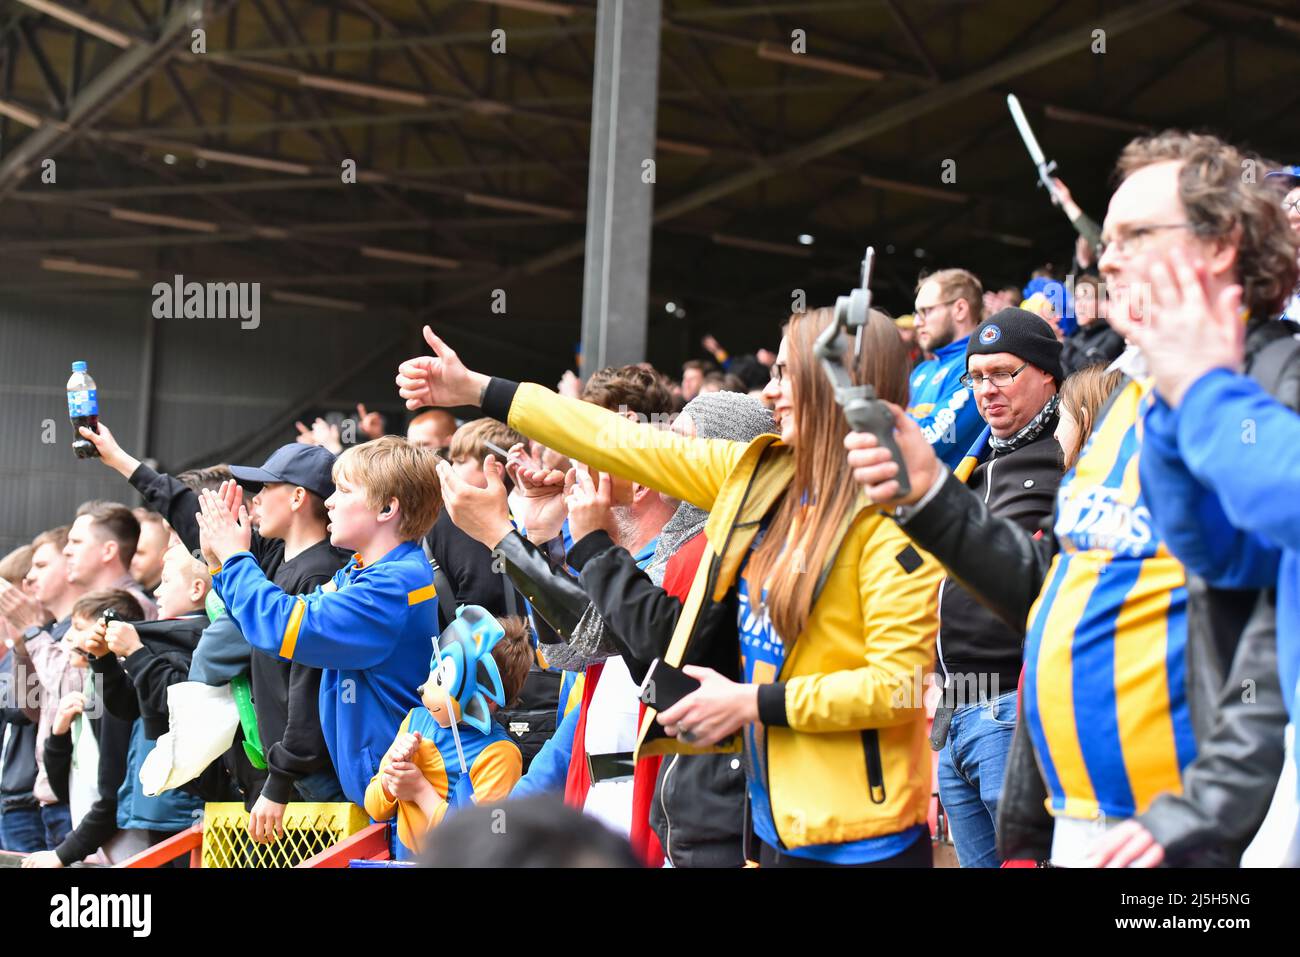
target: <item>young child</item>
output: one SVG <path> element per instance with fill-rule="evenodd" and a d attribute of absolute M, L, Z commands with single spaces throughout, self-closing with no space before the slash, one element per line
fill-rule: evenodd
<path fill-rule="evenodd" d="M 418 701 L 413 690 L 425 673 L 430 636 L 438 635 L 437 601 L 432 572 L 418 541 L 432 525 L 442 504 L 434 454 L 388 436 L 347 449 L 333 464 L 334 493 L 326 500 L 331 543 L 355 552 L 351 560 L 327 583 L 308 595 L 292 596 L 269 581 L 250 551 L 251 528 L 236 487 L 224 486 L 221 495 L 206 490 L 201 497 L 200 545 L 211 566 L 215 590 L 250 645 L 262 652 L 323 669 L 320 686 L 320 727 L 346 798 L 361 805 L 396 725 Z"/>
<path fill-rule="evenodd" d="M 142 718 L 145 737 L 153 741 L 168 729 L 167 688 L 187 679 L 191 656 L 208 621 L 203 607 L 211 584 L 206 564 L 194 558 L 179 540 L 164 552 L 160 583 L 156 591 L 159 621 L 134 624 L 123 621 L 100 622 L 95 631 L 99 642 L 91 650 L 97 652 L 91 668 L 103 676 L 105 702 L 110 711 L 125 719 Z"/>
<path fill-rule="evenodd" d="M 424 706 L 412 709 L 402 722 L 397 735 L 366 791 L 365 808 L 377 822 L 398 817 L 398 859 L 411 859 L 422 851 L 428 831 L 439 824 L 451 808 L 505 799 L 522 774 L 522 753 L 493 714 L 515 702 L 534 656 L 523 618 L 494 618 L 481 606 L 462 606 L 440 640 L 439 649 L 430 661 L 428 678 L 419 689 Z M 462 756 L 468 774 L 462 772 Z"/>

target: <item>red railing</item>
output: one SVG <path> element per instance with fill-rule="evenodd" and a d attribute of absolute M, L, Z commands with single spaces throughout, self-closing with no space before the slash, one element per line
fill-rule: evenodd
<path fill-rule="evenodd" d="M 357 859 L 377 861 L 390 859 L 388 832 L 389 825 L 385 823 L 373 823 L 361 830 L 295 866 L 299 868 L 347 868 L 350 860 Z"/>
<path fill-rule="evenodd" d="M 179 858 L 188 852 L 190 856 L 190 868 L 198 868 L 202 866 L 202 839 L 203 833 L 201 824 L 195 824 L 191 828 L 146 849 L 115 866 L 123 868 L 157 868 Z"/>

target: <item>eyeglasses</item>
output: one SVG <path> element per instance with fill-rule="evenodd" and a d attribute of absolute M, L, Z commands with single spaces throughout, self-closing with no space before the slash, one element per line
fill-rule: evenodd
<path fill-rule="evenodd" d="M 914 311 L 915 317 L 925 321 L 930 313 L 934 310 L 940 307 L 950 305 L 958 300 L 954 299 L 924 307 L 916 307 Z"/>
<path fill-rule="evenodd" d="M 1300 212 L 1300 194 L 1296 198 L 1288 202 L 1284 200 L 1281 205 L 1284 212 Z"/>
<path fill-rule="evenodd" d="M 1113 248 L 1118 254 L 1127 255 L 1137 251 L 1148 236 L 1158 231 L 1184 228 L 1198 230 L 1197 224 L 1182 221 L 1181 223 L 1151 224 L 1131 227 L 1126 230 L 1124 235 L 1113 239 L 1102 238 L 1101 254 L 1104 255 Z"/>
<path fill-rule="evenodd" d="M 1027 368 L 1030 363 L 1026 362 L 1014 371 L 1004 371 L 994 372 L 988 375 L 974 374 L 967 373 L 961 376 L 959 380 L 962 385 L 975 391 L 979 390 L 986 381 L 1001 389 L 1011 385 L 1015 378 Z"/>
<path fill-rule="evenodd" d="M 787 363 L 783 362 L 777 362 L 772 365 L 770 372 L 771 381 L 779 385 L 784 379 L 787 369 Z"/>

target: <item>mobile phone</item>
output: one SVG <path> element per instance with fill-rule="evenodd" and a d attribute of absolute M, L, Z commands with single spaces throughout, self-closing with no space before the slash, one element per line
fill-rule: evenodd
<path fill-rule="evenodd" d="M 700 687 L 699 680 L 691 677 L 678 668 L 668 665 L 659 658 L 654 658 L 639 691 L 639 698 L 648 707 L 660 712 L 667 710 Z"/>
<path fill-rule="evenodd" d="M 485 440 L 484 443 L 488 448 L 492 452 L 498 456 L 503 465 L 509 456 L 508 450 L 502 448 L 491 441 Z"/>

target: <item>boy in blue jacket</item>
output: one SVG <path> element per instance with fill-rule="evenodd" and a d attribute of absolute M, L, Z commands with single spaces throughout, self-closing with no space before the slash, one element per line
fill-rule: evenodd
<path fill-rule="evenodd" d="M 333 467 L 336 490 L 326 501 L 331 544 L 355 552 L 351 560 L 326 584 L 306 596 L 290 596 L 267 579 L 249 550 L 251 527 L 234 482 L 201 496 L 200 545 L 212 569 L 213 585 L 249 643 L 263 652 L 323 669 L 320 688 L 321 727 L 344 793 L 353 803 L 364 804 L 365 791 L 404 716 L 421 703 L 414 690 L 426 676 L 432 638 L 439 633 L 434 576 L 419 544 L 420 537 L 433 525 L 442 503 L 434 455 L 398 437 L 387 436 L 344 451 Z"/>

